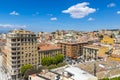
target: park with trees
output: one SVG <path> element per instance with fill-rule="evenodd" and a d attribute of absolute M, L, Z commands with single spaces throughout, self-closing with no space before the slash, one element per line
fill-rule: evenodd
<path fill-rule="evenodd" d="M 56 56 L 52 57 L 48 57 L 42 58 L 41 64 L 44 66 L 45 66 L 49 69 L 51 69 L 59 67 L 66 65 L 66 64 L 67 63 L 63 62 L 64 56 L 61 54 L 57 54 Z"/>

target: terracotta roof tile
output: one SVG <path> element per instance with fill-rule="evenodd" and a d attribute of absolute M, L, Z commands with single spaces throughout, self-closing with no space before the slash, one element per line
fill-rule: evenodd
<path fill-rule="evenodd" d="M 53 44 L 42 43 L 38 45 L 39 50 L 42 51 L 47 50 L 51 50 L 60 49 L 60 47 L 57 47 L 57 46 Z"/>

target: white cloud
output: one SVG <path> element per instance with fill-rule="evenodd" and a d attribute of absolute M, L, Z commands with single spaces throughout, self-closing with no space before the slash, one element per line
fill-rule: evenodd
<path fill-rule="evenodd" d="M 58 19 L 55 17 L 52 18 L 50 18 L 50 20 L 55 21 Z"/>
<path fill-rule="evenodd" d="M 117 11 L 117 14 L 120 14 L 120 11 Z"/>
<path fill-rule="evenodd" d="M 26 28 L 28 26 L 24 25 L 17 25 L 5 24 L 0 24 L 0 28 L 7 28 L 11 29 L 18 28 Z"/>
<path fill-rule="evenodd" d="M 72 18 L 82 18 L 90 14 L 95 12 L 96 10 L 96 9 L 88 7 L 89 3 L 87 2 L 82 2 L 84 3 L 79 3 L 70 7 L 66 10 L 63 10 L 62 13 L 69 13 Z"/>
<path fill-rule="evenodd" d="M 92 17 L 88 18 L 88 21 L 92 21 L 96 19 L 93 18 Z"/>
<path fill-rule="evenodd" d="M 115 3 L 111 3 L 106 6 L 110 8 L 111 7 L 115 7 L 117 5 Z"/>
<path fill-rule="evenodd" d="M 20 14 L 18 12 L 14 11 L 13 11 L 9 14 L 12 15 L 18 16 Z"/>

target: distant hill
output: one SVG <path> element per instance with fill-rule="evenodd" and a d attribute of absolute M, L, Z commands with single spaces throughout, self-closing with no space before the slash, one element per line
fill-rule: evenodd
<path fill-rule="evenodd" d="M 0 34 L 3 33 L 8 33 L 9 30 L 0 30 Z"/>

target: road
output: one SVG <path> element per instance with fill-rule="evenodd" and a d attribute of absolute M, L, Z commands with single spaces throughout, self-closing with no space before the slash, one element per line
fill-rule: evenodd
<path fill-rule="evenodd" d="M 0 53 L 0 80 L 9 80 L 6 73 L 3 71 L 2 66 L 2 55 Z"/>

